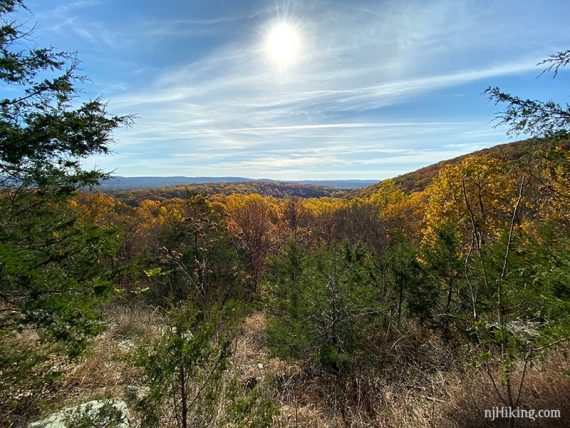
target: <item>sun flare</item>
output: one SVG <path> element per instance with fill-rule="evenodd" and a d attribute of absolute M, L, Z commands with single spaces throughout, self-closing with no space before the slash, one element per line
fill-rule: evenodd
<path fill-rule="evenodd" d="M 289 23 L 282 22 L 276 24 L 271 27 L 266 36 L 265 43 L 265 51 L 268 57 L 272 62 L 281 67 L 286 67 L 296 62 L 300 56 L 302 45 L 301 35 L 297 27 Z"/>

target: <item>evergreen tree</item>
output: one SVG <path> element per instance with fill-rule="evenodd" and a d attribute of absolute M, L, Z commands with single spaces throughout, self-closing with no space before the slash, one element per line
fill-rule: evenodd
<path fill-rule="evenodd" d="M 130 118 L 107 115 L 105 104 L 98 100 L 77 103 L 77 84 L 84 80 L 77 72 L 78 62 L 75 55 L 48 48 L 26 48 L 27 32 L 10 18 L 17 8 L 25 8 L 21 0 L 0 0 L 0 80 L 6 89 L 6 98 L 0 99 L 0 266 L 0 334 L 6 334 L 24 327 L 38 329 L 42 337 L 59 340 L 70 345 L 70 351 L 78 352 L 86 336 L 95 332 L 93 304 L 109 287 L 105 260 L 112 256 L 114 246 L 110 234 L 95 228 L 78 225 L 67 203 L 69 197 L 78 187 L 95 184 L 105 175 L 99 171 L 82 169 L 81 160 L 91 155 L 108 152 L 112 129 L 130 122 Z"/>
<path fill-rule="evenodd" d="M 303 256 L 298 245 L 293 241 L 271 262 L 265 290 L 268 294 L 270 319 L 268 330 L 270 347 L 276 355 L 304 360 L 308 365 L 336 375 L 347 373 L 349 368 L 370 359 L 370 355 L 373 351 L 381 310 L 377 293 L 377 282 L 374 276 L 370 254 L 360 245 L 340 245 L 330 249 L 319 247 L 309 256 Z"/>

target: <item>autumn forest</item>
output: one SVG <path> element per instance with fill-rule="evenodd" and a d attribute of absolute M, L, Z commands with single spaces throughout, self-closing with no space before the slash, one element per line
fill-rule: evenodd
<path fill-rule="evenodd" d="M 568 426 L 570 303 L 570 115 L 567 105 L 523 99 L 491 86 L 484 95 L 497 106 L 497 120 L 510 133 L 526 139 L 455 158 L 360 189 L 338 189 L 322 186 L 264 181 L 137 189 L 107 190 L 98 187 L 110 174 L 85 168 L 81 160 L 95 153 L 108 153 L 115 129 L 137 125 L 137 117 L 111 115 L 100 99 L 76 104 L 76 88 L 82 81 L 74 55 L 47 48 L 20 49 L 21 28 L 9 16 L 24 5 L 18 0 L 0 0 L 0 80 L 14 91 L 1 94 L 0 139 L 0 426 L 13 427 L 403 427 Z M 485 410 L 500 408 L 558 410 L 558 416 L 534 420 L 509 416 L 490 419 Z M 569 50 L 550 56 L 537 68 L 551 75 L 563 71 L 570 58 Z"/>

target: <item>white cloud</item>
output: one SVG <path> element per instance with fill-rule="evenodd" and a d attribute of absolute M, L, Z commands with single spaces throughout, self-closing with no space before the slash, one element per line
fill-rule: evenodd
<path fill-rule="evenodd" d="M 534 72 L 536 63 L 553 49 L 548 43 L 550 33 L 524 24 L 533 21 L 531 14 L 509 21 L 504 18 L 514 11 L 503 5 L 451 1 L 423 2 L 370 2 L 370 6 L 360 7 L 352 2 L 328 2 L 324 1 L 294 3 L 286 12 L 302 29 L 305 48 L 296 66 L 285 73 L 274 70 L 260 51 L 264 25 L 274 19 L 266 9 L 233 17 L 222 16 L 205 19 L 185 17 L 161 25 L 154 21 L 147 23 L 148 37 L 165 37 L 203 31 L 203 27 L 220 29 L 237 21 L 250 23 L 240 36 L 227 39 L 199 58 L 176 66 L 165 67 L 143 86 L 110 97 L 110 107 L 120 113 L 131 112 L 139 116 L 134 131 L 120 134 L 117 149 L 127 151 L 147 148 L 150 153 L 163 153 L 165 159 L 160 170 L 157 162 L 144 164 L 163 175 L 171 164 L 173 174 L 210 175 L 225 168 L 251 176 L 264 176 L 274 172 L 277 179 L 303 170 L 303 178 L 332 177 L 350 174 L 362 178 L 379 176 L 378 166 L 410 168 L 464 153 L 483 142 L 498 142 L 504 138 L 489 122 L 490 117 L 448 118 L 454 112 L 448 106 L 424 121 L 413 112 L 413 104 L 422 97 L 478 81 L 482 89 L 499 77 Z M 87 39 L 95 27 L 87 27 L 83 36 Z M 191 43 L 200 43 L 199 36 Z"/>

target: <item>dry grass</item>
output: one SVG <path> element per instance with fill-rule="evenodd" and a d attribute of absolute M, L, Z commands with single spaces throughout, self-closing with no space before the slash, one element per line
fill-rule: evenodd
<path fill-rule="evenodd" d="M 385 352 L 380 368 L 363 370 L 342 381 L 322 375 L 311 374 L 296 364 L 271 357 L 264 332 L 266 323 L 265 314 L 258 312 L 246 318 L 236 338 L 227 379 L 237 379 L 245 391 L 254 388 L 263 388 L 280 410 L 272 426 L 279 427 L 335 428 L 340 427 L 440 427 L 459 428 L 505 426 L 505 419 L 492 423 L 484 418 L 483 410 L 501 405 L 486 374 L 467 367 L 467 357 L 458 350 L 451 350 L 437 338 L 419 332 L 403 338 Z M 107 311 L 109 330 L 96 339 L 90 352 L 66 367 L 66 374 L 46 411 L 60 408 L 103 397 L 126 398 L 126 385 L 136 385 L 141 374 L 128 363 L 128 356 L 138 345 L 146 343 L 158 334 L 162 320 L 149 309 L 114 306 Z M 529 369 L 522 398 L 523 407 L 541 409 L 562 409 L 563 420 L 517 421 L 517 427 L 569 427 L 570 397 L 569 357 L 565 349 L 552 351 L 544 361 Z"/>
<path fill-rule="evenodd" d="M 78 404 L 90 400 L 111 397 L 117 399 L 125 399 L 127 395 L 127 385 L 137 385 L 140 372 L 129 363 L 129 358 L 137 346 L 147 342 L 157 335 L 161 324 L 161 320 L 156 313 L 145 307 L 140 306 L 134 307 L 115 305 L 108 308 L 105 313 L 105 318 L 109 328 L 101 335 L 96 338 L 87 353 L 80 358 L 69 363 L 65 368 L 65 375 L 58 389 L 58 394 L 52 400 L 60 408 Z"/>
<path fill-rule="evenodd" d="M 242 327 L 237 336 L 232 361 L 234 372 L 238 378 L 245 382 L 251 379 L 256 379 L 259 381 L 271 377 L 287 376 L 297 372 L 299 367 L 276 358 L 271 358 L 264 331 L 266 322 L 265 314 L 258 312 L 246 318 Z"/>
<path fill-rule="evenodd" d="M 31 356 L 38 350 L 43 350 L 43 358 L 40 363 L 30 367 L 29 377 L 16 384 L 8 385 L 0 385 L 0 390 L 10 398 L 11 403 L 5 402 L 0 403 L 0 412 L 4 413 L 0 422 L 0 426 L 25 426 L 30 421 L 63 408 L 94 399 L 111 397 L 119 399 L 126 398 L 126 386 L 136 384 L 139 373 L 128 362 L 128 355 L 140 344 L 156 335 L 160 320 L 155 313 L 143 307 L 116 306 L 107 307 L 105 316 L 108 326 L 107 331 L 95 338 L 92 344 L 84 355 L 79 358 L 70 361 L 58 355 L 55 349 L 40 347 L 37 336 L 32 330 L 25 330 L 15 337 L 3 338 L 3 346 L 24 352 L 21 358 L 22 364 L 25 364 L 25 350 L 29 348 Z M 49 372 L 59 372 L 64 375 L 54 383 L 40 380 L 41 376 Z"/>
<path fill-rule="evenodd" d="M 403 338 L 385 355 L 383 369 L 367 370 L 337 384 L 334 379 L 323 376 L 310 376 L 298 366 L 270 357 L 264 335 L 265 316 L 258 313 L 247 318 L 237 344 L 234 363 L 243 380 L 254 378 L 273 387 L 274 400 L 279 406 L 279 414 L 274 420 L 275 427 L 438 427 L 455 427 L 460 428 L 506 426 L 507 420 L 499 420 L 492 423 L 484 418 L 484 410 L 501 405 L 487 374 L 471 368 L 465 362 L 470 358 L 457 350 L 453 351 L 435 337 L 427 337 L 420 333 Z M 570 361 L 565 351 L 553 351 L 545 361 L 529 369 L 522 396 L 522 405 L 526 408 L 561 410 L 563 418 L 537 421 L 521 420 L 515 425 L 521 427 L 568 427 L 570 387 Z"/>
<path fill-rule="evenodd" d="M 517 421 L 517 427 L 569 427 L 570 405 L 570 378 L 567 373 L 570 367 L 567 351 L 562 349 L 557 351 L 553 350 L 544 361 L 537 364 L 528 371 L 521 396 L 522 407 L 529 409 L 561 409 L 562 419 L 522 420 Z M 452 398 L 439 410 L 443 427 L 458 427 L 507 426 L 507 420 L 499 420 L 493 423 L 483 417 L 484 409 L 503 406 L 495 393 L 490 377 L 480 372 L 466 380 L 456 376 L 450 381 L 449 392 Z M 503 394 L 504 388 L 500 387 Z"/>

